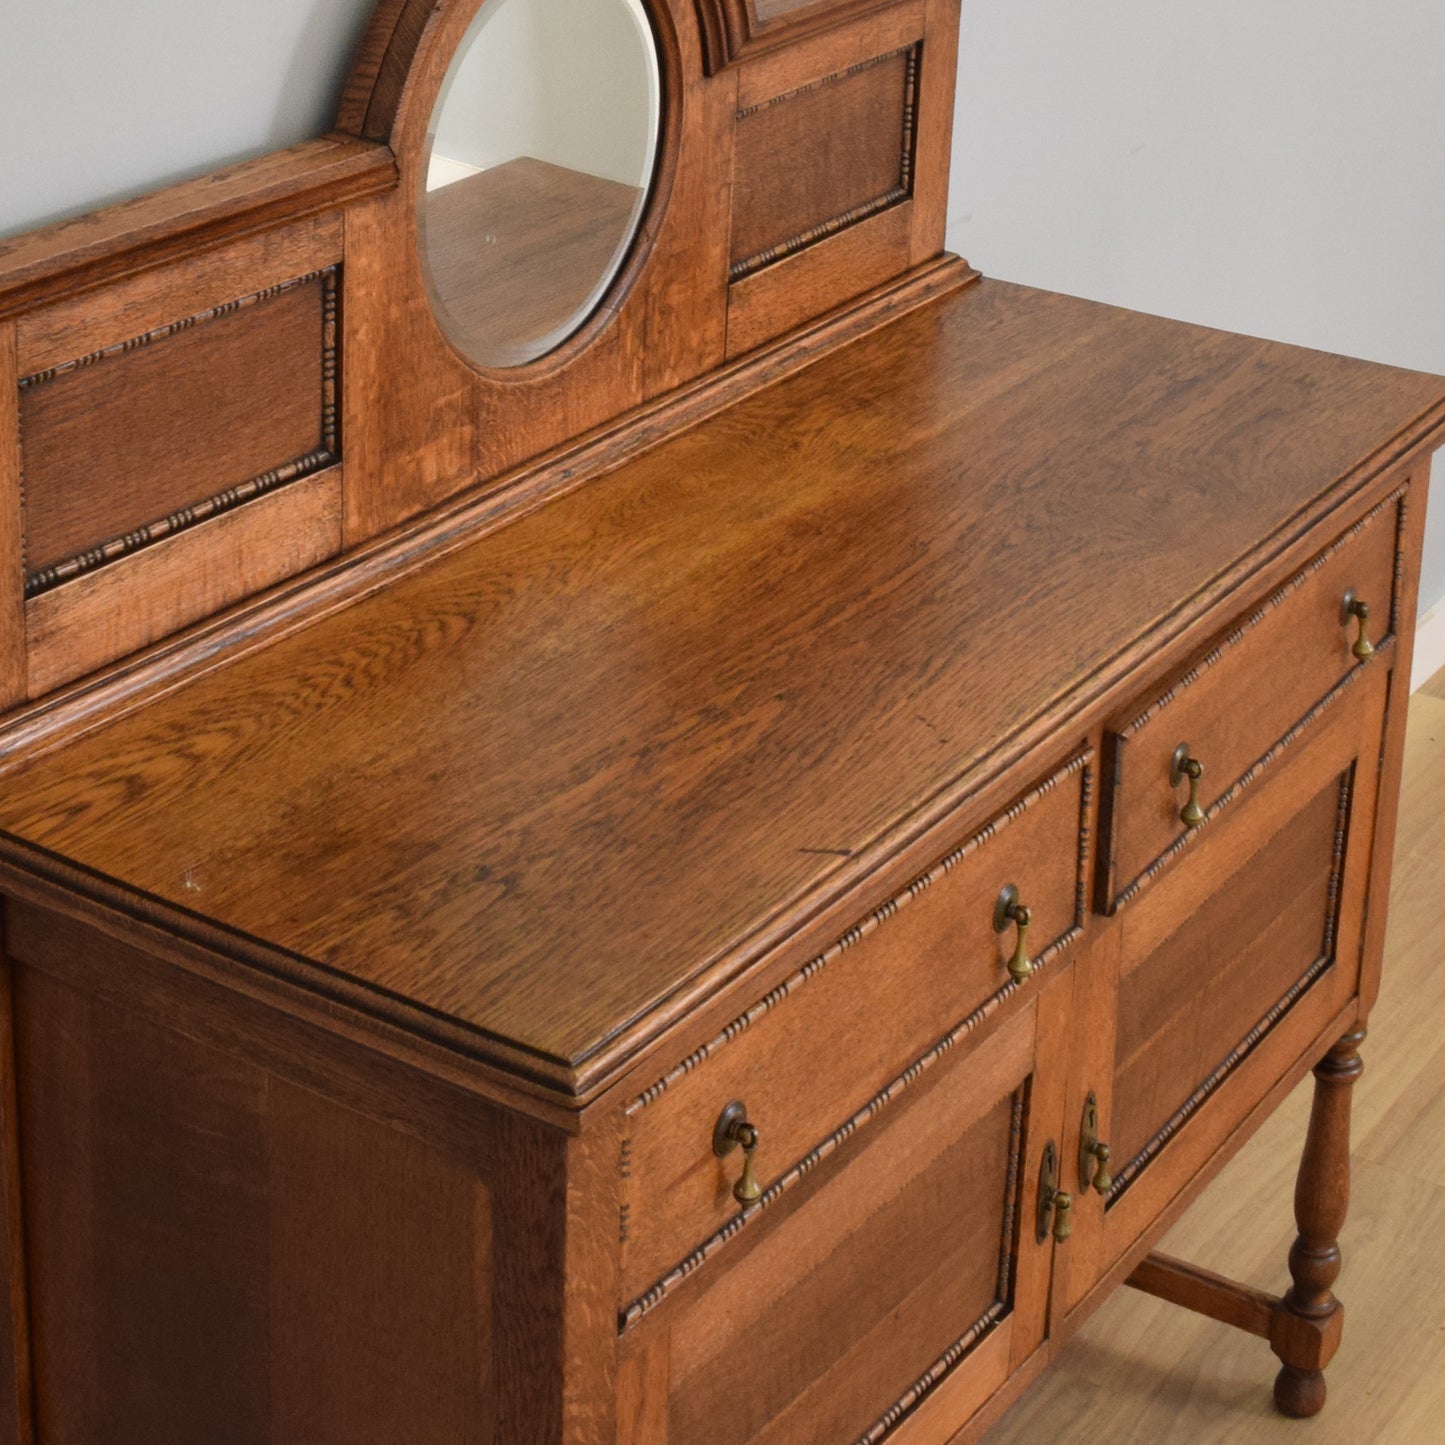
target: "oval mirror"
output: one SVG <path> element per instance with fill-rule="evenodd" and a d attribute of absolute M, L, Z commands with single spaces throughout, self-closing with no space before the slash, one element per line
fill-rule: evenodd
<path fill-rule="evenodd" d="M 458 47 L 432 115 L 420 205 L 421 255 L 434 310 L 451 343 L 480 366 L 521 366 L 551 350 L 584 324 L 618 272 L 638 225 L 656 164 L 661 87 L 656 48 L 641 0 L 487 0 Z"/>

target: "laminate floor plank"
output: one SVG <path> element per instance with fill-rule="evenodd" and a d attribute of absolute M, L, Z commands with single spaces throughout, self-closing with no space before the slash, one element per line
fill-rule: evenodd
<path fill-rule="evenodd" d="M 1130 1290 L 1120 1290 L 1060 1353 L 1048 1372 L 987 1437 L 987 1445 L 1085 1445 L 1100 1441 L 1199 1442 L 1203 1445 L 1359 1445 L 1432 1445 L 1445 1439 L 1445 1304 L 1438 1240 L 1445 1236 L 1445 967 L 1441 967 L 1439 901 L 1445 891 L 1445 681 L 1443 671 L 1412 699 L 1383 988 L 1364 1048 L 1366 1073 L 1355 1090 L 1353 1200 L 1342 1242 L 1346 1263 L 1337 1289 L 1346 1309 L 1344 1344 L 1327 1372 L 1331 1396 L 1322 1415 L 1307 1423 L 1275 1415 L 1270 1396 L 1276 1361 L 1263 1341 Z M 1312 1081 L 1305 1081 L 1162 1241 L 1161 1249 L 1277 1293 L 1288 1283 L 1285 1259 L 1294 1231 L 1291 1208 L 1293 1180 L 1308 1116 Z"/>
<path fill-rule="evenodd" d="M 1422 695 L 1435 698 L 1445 699 L 1445 669 L 1442 669 L 1425 682 L 1418 691 L 1418 695 Z"/>

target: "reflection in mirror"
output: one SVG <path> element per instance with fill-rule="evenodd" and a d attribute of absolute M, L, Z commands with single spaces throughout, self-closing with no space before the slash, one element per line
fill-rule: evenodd
<path fill-rule="evenodd" d="M 585 322 L 618 272 L 639 221 L 656 161 L 659 124 L 659 71 L 655 43 L 640 0 L 487 0 L 457 49 L 432 117 L 420 220 L 422 260 L 437 317 L 454 345 L 481 366 L 517 366 L 547 353 Z"/>

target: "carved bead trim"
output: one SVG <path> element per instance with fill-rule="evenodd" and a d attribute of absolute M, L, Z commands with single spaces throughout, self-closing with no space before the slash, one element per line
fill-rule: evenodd
<path fill-rule="evenodd" d="M 1332 689 L 1239 777 L 1205 812 L 1203 824 L 1184 832 L 1116 896 L 1110 911 L 1116 913 L 1132 901 L 1178 854 L 1197 840 L 1209 822 L 1231 805 L 1341 697 L 1358 679 L 1369 662 L 1360 662 L 1352 666 Z M 1394 644 L 1393 637 L 1383 639 L 1377 650 L 1377 655 Z"/>
<path fill-rule="evenodd" d="M 1015 1257 L 1014 1252 L 1015 1222 L 1019 1195 L 1026 1105 L 1032 1086 L 1031 1078 L 1014 1094 L 1010 1128 L 1010 1136 L 1005 1199 L 1001 1230 L 999 1270 L 996 1288 L 997 1301 L 1002 1305 L 1011 1306 L 1013 1302 Z"/>
<path fill-rule="evenodd" d="M 780 260 L 910 198 L 912 194 L 916 129 L 920 47 L 916 44 L 868 60 L 785 93 L 737 110 L 738 121 L 800 95 L 850 78 L 877 66 L 905 56 L 904 95 L 898 182 L 880 195 L 761 251 L 732 263 L 729 270 L 729 283 L 738 281 Z"/>
<path fill-rule="evenodd" d="M 1342 880 L 1354 778 L 1354 765 L 1342 780 L 1337 810 L 1330 874 L 1327 892 L 1326 913 L 1322 943 L 1322 957 L 1334 958 L 1338 920 L 1339 896 Z"/>
<path fill-rule="evenodd" d="M 741 120 L 805 94 L 811 93 L 845 81 L 904 55 L 915 58 L 919 47 L 915 44 L 875 56 L 797 87 L 736 110 L 736 119 Z"/>
<path fill-rule="evenodd" d="M 872 1098 L 850 1118 L 795 1163 L 752 1204 L 742 1209 L 639 1297 L 620 1315 L 619 1330 L 624 1332 L 661 1303 L 671 1291 L 818 1166 L 852 1136 L 898 1098 L 955 1047 L 997 1011 L 1001 1004 L 1026 987 L 1027 981 L 1011 980 Z M 1034 959 L 1034 975 L 1039 974 L 1082 934 L 1082 928 L 1072 928 Z"/>
<path fill-rule="evenodd" d="M 332 266 L 319 274 L 322 287 L 322 344 L 321 449 L 339 459 L 340 450 L 338 362 L 339 354 L 339 306 L 340 300 L 339 267 Z"/>
<path fill-rule="evenodd" d="M 859 1437 L 855 1445 L 878 1445 L 897 1425 L 992 1329 L 1009 1312 L 1003 1304 L 995 1302 L 909 1389 L 865 1434 Z"/>
<path fill-rule="evenodd" d="M 1405 535 L 1410 499 L 1407 483 L 1400 496 L 1397 517 L 1393 583 L 1388 631 L 1391 636 L 1397 635 L 1400 618 L 1400 610 L 1405 578 Z"/>
<path fill-rule="evenodd" d="M 1094 769 L 1085 767 L 1081 783 L 1081 795 L 1075 903 L 1075 923 L 1081 928 L 1089 908 L 1089 871 L 1092 834 L 1090 823 L 1094 781 Z"/>
<path fill-rule="evenodd" d="M 899 188 L 908 195 L 912 194 L 916 159 L 915 148 L 917 124 L 918 81 L 922 47 L 916 43 L 908 52 L 905 68 Z"/>
<path fill-rule="evenodd" d="M 299 287 L 321 280 L 325 283 L 328 278 L 334 291 L 338 265 L 305 274 L 157 328 L 132 338 L 55 365 L 42 371 L 20 378 L 19 389 L 23 392 L 75 371 L 150 345 L 197 326 L 249 308 Z"/>
<path fill-rule="evenodd" d="M 623 1139 L 620 1155 L 619 1176 L 623 1184 L 623 1197 L 620 1209 L 619 1234 L 619 1244 L 625 1248 L 630 1238 L 630 1201 L 626 1192 L 626 1185 L 631 1176 L 632 1164 L 632 1139 L 630 1135 Z"/>
<path fill-rule="evenodd" d="M 1341 778 L 1322 950 L 1317 959 L 1213 1071 L 1134 1158 L 1117 1171 L 1105 1207 L 1111 1209 L 1141 1172 L 1167 1145 L 1243 1060 L 1247 1058 L 1283 1017 L 1334 962 L 1338 907 L 1353 784 L 1353 768 Z"/>
<path fill-rule="evenodd" d="M 24 596 L 27 600 L 130 554 L 152 543 L 233 509 L 248 501 L 335 464 L 338 458 L 329 451 L 316 450 L 195 504 L 178 510 L 161 519 L 104 542 L 82 553 L 29 574 L 24 584 Z"/>
<path fill-rule="evenodd" d="M 1169 688 L 1121 730 L 1120 735 L 1126 739 L 1146 725 L 1220 660 L 1232 648 L 1240 643 L 1250 631 L 1262 622 L 1317 571 L 1362 533 L 1368 524 L 1391 505 L 1403 501 L 1408 486 L 1402 485 L 1383 499 L 1330 546 L 1284 583 Z M 1396 598 L 1392 598 L 1390 639 L 1394 637 L 1399 587 L 1397 583 Z M 1397 578 L 1403 565 L 1398 543 L 1396 553 Z"/>
<path fill-rule="evenodd" d="M 128 555 L 148 545 L 231 510 L 255 498 L 336 464 L 340 457 L 338 381 L 338 354 L 339 266 L 334 266 L 300 276 L 21 379 L 19 385 L 22 392 L 83 368 L 141 348 L 202 324 L 246 309 L 307 284 L 320 283 L 322 290 L 322 384 L 320 402 L 320 447 L 206 498 L 72 556 L 27 574 L 24 585 L 24 598 L 31 598 Z"/>
<path fill-rule="evenodd" d="M 735 283 L 799 251 L 908 199 L 908 191 L 901 187 L 895 187 L 876 198 L 842 213 L 751 256 L 732 264 L 729 270 L 729 282 Z"/>
<path fill-rule="evenodd" d="M 1079 935 L 1087 907 L 1086 875 L 1088 852 L 1087 821 L 1094 753 L 1090 747 L 1074 757 L 1059 770 L 913 880 L 904 889 L 844 932 L 832 945 L 808 961 L 632 1101 L 625 1111 L 630 1118 L 658 1100 L 670 1087 L 700 1066 L 841 955 L 991 840 L 1011 822 L 1076 773 L 1083 772 L 1079 857 L 1080 861 L 1075 926 L 1039 956 L 1041 960 Z"/>

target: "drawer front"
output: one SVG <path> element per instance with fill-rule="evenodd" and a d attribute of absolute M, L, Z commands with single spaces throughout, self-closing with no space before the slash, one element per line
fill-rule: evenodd
<path fill-rule="evenodd" d="M 711 1445 L 721 1440 L 767 1445 L 821 1445 L 880 1440 L 948 1379 L 949 1393 L 981 1399 L 1002 1383 L 1023 1333 L 1041 1331 L 1051 1246 L 1038 1242 L 1030 1203 L 1048 1112 L 1059 1100 L 1033 1076 L 1038 1012 L 1031 1001 L 976 1048 L 941 1056 L 887 1121 L 854 1141 L 835 1168 L 815 1173 L 779 1206 L 771 1227 L 749 1235 L 710 1279 L 697 1281 L 622 1339 L 622 1398 L 646 1401 L 622 1417 L 622 1445 Z M 649 1393 L 632 1388 L 633 1375 L 657 1382 Z"/>
<path fill-rule="evenodd" d="M 1242 778 L 1272 765 L 1317 704 L 1360 667 L 1352 649 L 1359 632 L 1359 620 L 1342 615 L 1342 600 L 1348 590 L 1368 605 L 1367 636 L 1376 647 L 1392 632 L 1401 513 L 1399 492 L 1382 503 L 1285 584 L 1108 738 L 1112 796 L 1106 800 L 1106 868 L 1100 871 L 1105 910 L 1117 908 L 1160 872 L 1165 857 L 1187 830 L 1181 814 L 1191 798 L 1188 777 L 1174 778 L 1173 758 L 1181 747 L 1202 766 L 1197 799 L 1206 819 L 1230 802 Z"/>
<path fill-rule="evenodd" d="M 624 1164 L 623 1303 L 635 1300 L 689 1255 L 706 1256 L 737 1232 L 740 1219 L 765 1211 L 899 1093 L 908 1067 L 968 1015 L 1027 998 L 1033 978 L 1014 983 L 1007 966 L 1018 936 L 1015 924 L 996 933 L 993 914 L 1001 890 L 1011 884 L 1031 914 L 1027 944 L 1037 967 L 1043 968 L 1080 933 L 1084 914 L 1085 811 L 1092 759 L 1082 754 L 1026 795 L 804 966 L 633 1103 Z M 744 1210 L 732 1193 L 743 1166 L 740 1148 L 720 1158 L 713 1149 L 715 1123 L 735 1100 L 760 1135 L 754 1165 L 763 1196 Z"/>

